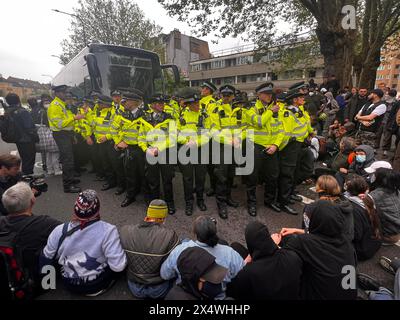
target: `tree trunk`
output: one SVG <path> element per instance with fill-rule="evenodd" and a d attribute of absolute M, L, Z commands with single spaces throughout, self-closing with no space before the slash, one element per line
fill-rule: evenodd
<path fill-rule="evenodd" d="M 369 89 L 373 89 L 375 86 L 377 71 L 380 65 L 380 48 L 378 49 L 374 49 L 373 52 L 370 52 L 362 66 L 362 69 L 358 85 Z"/>

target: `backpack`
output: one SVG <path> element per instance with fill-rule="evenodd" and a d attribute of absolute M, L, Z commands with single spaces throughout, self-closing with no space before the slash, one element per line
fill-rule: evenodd
<path fill-rule="evenodd" d="M 326 155 L 327 153 L 327 139 L 325 137 L 321 136 L 315 136 L 316 139 L 317 137 L 319 144 L 319 149 L 318 154 L 319 152 L 319 157 L 322 157 Z M 315 149 L 317 149 L 312 146 L 311 147 Z"/>
<path fill-rule="evenodd" d="M 4 115 L 1 120 L 0 127 L 1 137 L 4 142 L 9 143 L 15 143 L 19 140 L 20 136 L 19 130 L 15 120 L 14 116 L 17 112 L 17 110 L 6 110 L 5 114 Z"/>
<path fill-rule="evenodd" d="M 7 232 L 0 232 L 0 299 L 8 301 L 13 300 L 28 300 L 32 298 L 34 289 L 34 282 L 28 269 L 23 266 L 23 251 L 24 249 L 17 245 L 18 238 L 20 233 L 34 221 L 29 221 L 18 233 L 13 231 Z"/>

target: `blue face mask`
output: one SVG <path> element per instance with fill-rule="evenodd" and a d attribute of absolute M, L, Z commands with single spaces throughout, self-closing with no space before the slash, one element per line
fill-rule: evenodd
<path fill-rule="evenodd" d="M 367 162 L 366 161 L 366 155 L 357 155 L 356 158 L 356 162 L 361 163 Z"/>

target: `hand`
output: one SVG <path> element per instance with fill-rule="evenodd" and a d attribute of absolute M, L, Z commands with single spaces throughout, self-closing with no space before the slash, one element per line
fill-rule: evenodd
<path fill-rule="evenodd" d="M 238 138 L 234 138 L 232 142 L 233 147 L 237 149 L 240 148 L 241 144 L 240 140 Z"/>
<path fill-rule="evenodd" d="M 81 114 L 79 114 L 75 116 L 74 119 L 75 120 L 80 120 L 85 118 L 85 115 Z"/>
<path fill-rule="evenodd" d="M 272 234 L 271 237 L 274 242 L 278 247 L 280 243 L 281 243 L 282 239 L 282 238 L 281 234 L 274 233 L 276 234 Z"/>
<path fill-rule="evenodd" d="M 280 108 L 280 106 L 276 104 L 275 104 L 273 108 L 272 107 L 272 112 L 275 113 L 279 112 Z"/>
<path fill-rule="evenodd" d="M 340 170 L 339 171 L 344 174 L 348 174 L 348 170 L 344 168 L 340 168 Z"/>
<path fill-rule="evenodd" d="M 40 193 L 37 189 L 33 188 L 31 188 L 32 192 L 33 193 L 35 197 L 39 195 Z"/>
<path fill-rule="evenodd" d="M 116 146 L 121 149 L 125 149 L 129 147 L 128 146 L 124 141 L 122 141 Z"/>
<path fill-rule="evenodd" d="M 92 138 L 90 137 L 89 136 L 86 140 L 87 145 L 92 146 L 94 144 Z"/>
<path fill-rule="evenodd" d="M 98 140 L 99 143 L 103 143 L 107 141 L 107 137 L 105 136 L 101 136 Z"/>
<path fill-rule="evenodd" d="M 283 228 L 280 233 L 281 237 L 285 237 L 289 235 L 299 234 L 303 234 L 305 233 L 304 230 L 300 229 L 292 228 Z"/>
<path fill-rule="evenodd" d="M 158 154 L 158 149 L 156 148 L 149 148 L 148 150 L 147 148 L 147 153 L 151 156 L 156 157 Z"/>
<path fill-rule="evenodd" d="M 244 261 L 246 265 L 252 262 L 252 258 L 249 254 Z"/>
<path fill-rule="evenodd" d="M 267 154 L 270 155 L 274 155 L 278 149 L 277 146 L 273 145 L 268 149 Z"/>
<path fill-rule="evenodd" d="M 191 140 L 186 144 L 189 148 L 196 147 L 197 145 L 196 141 L 192 140 Z"/>

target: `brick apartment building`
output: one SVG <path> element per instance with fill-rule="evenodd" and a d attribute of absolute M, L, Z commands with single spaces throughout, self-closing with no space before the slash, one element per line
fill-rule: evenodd
<path fill-rule="evenodd" d="M 21 79 L 13 77 L 3 78 L 0 74 L 0 95 L 6 95 L 9 93 L 14 93 L 20 96 L 20 98 L 25 102 L 29 97 L 41 95 L 43 93 L 50 93 L 50 86 L 46 84 L 42 84 L 36 81 Z"/>
<path fill-rule="evenodd" d="M 382 51 L 381 64 L 377 72 L 376 87 L 380 87 L 378 86 L 384 83 L 386 87 L 400 91 L 400 50 L 388 53 L 389 52 Z"/>

